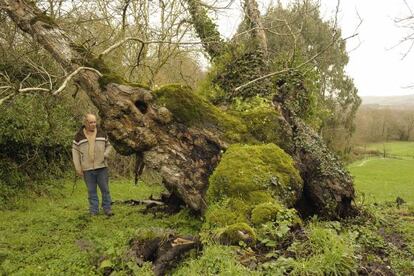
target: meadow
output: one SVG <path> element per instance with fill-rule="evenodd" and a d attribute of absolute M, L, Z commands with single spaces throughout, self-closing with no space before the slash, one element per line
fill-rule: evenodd
<path fill-rule="evenodd" d="M 199 231 L 200 222 L 196 219 L 192 219 L 186 210 L 172 216 L 157 216 L 142 213 L 144 206 L 131 206 L 119 202 L 130 199 L 146 199 L 150 197 L 159 195 L 164 189 L 158 185 L 147 185 L 141 182 L 135 186 L 132 181 L 122 180 L 116 180 L 111 183 L 112 196 L 114 203 L 113 208 L 115 215 L 109 218 L 101 214 L 95 217 L 89 216 L 87 208 L 87 193 L 85 185 L 80 181 L 73 187 L 73 181 L 63 180 L 61 184 L 61 188 L 50 195 L 34 199 L 20 200 L 18 209 L 0 211 L 0 275 L 101 275 L 106 268 L 114 266 L 125 267 L 137 274 L 143 275 L 149 271 L 148 267 L 139 268 L 136 264 L 126 257 L 130 240 L 140 234 L 147 231 L 154 232 L 170 229 L 182 234 L 193 234 Z"/>
<path fill-rule="evenodd" d="M 414 143 L 410 141 L 389 141 L 391 142 L 375 143 L 369 144 L 365 147 L 367 151 L 368 150 L 374 150 L 383 153 L 388 154 L 394 156 L 398 158 L 405 158 L 414 159 Z"/>
<path fill-rule="evenodd" d="M 382 158 L 370 158 L 359 161 L 352 164 L 348 167 L 354 178 L 357 191 L 360 197 L 364 197 L 375 202 L 380 202 L 395 201 L 398 196 L 409 202 L 414 202 L 414 160 L 405 160 Z"/>
<path fill-rule="evenodd" d="M 302 230 L 290 236 L 280 244 L 274 243 L 262 257 L 267 262 L 261 263 L 255 259 L 258 255 L 245 245 L 227 246 L 211 243 L 205 243 L 201 252 L 191 252 L 169 275 L 350 275 L 354 274 L 371 275 L 414 275 L 414 184 L 413 178 L 414 160 L 407 158 L 398 159 L 392 158 L 370 157 L 353 163 L 347 166 L 355 179 L 355 185 L 358 196 L 356 203 L 361 212 L 358 217 L 341 221 L 324 221 L 314 217 L 304 220 Z M 148 233 L 176 233 L 184 235 L 196 235 L 202 231 L 203 220 L 191 214 L 185 208 L 173 215 L 158 213 L 144 213 L 145 206 L 140 205 L 132 206 L 121 202 L 130 199 L 146 199 L 151 196 L 156 197 L 165 190 L 159 185 L 140 182 L 135 186 L 131 180 L 111 180 L 114 216 L 109 218 L 101 214 L 95 217 L 88 216 L 86 188 L 80 180 L 75 187 L 72 180 L 62 179 L 59 188 L 47 195 L 21 197 L 12 210 L 0 210 L 0 275 L 153 275 L 150 262 L 139 265 L 130 253 L 132 240 Z M 414 143 L 391 143 L 386 145 L 394 153 L 409 153 Z M 397 196 L 407 201 L 399 207 L 395 202 Z M 252 266 L 245 263 L 256 264 Z"/>

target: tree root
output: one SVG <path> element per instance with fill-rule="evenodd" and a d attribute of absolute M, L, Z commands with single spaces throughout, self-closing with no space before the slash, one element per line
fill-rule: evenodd
<path fill-rule="evenodd" d="M 166 239 L 160 237 L 144 240 L 135 240 L 131 242 L 131 246 L 137 261 L 137 264 L 141 266 L 145 262 L 149 261 L 153 263 L 153 270 L 155 275 L 165 275 L 166 271 L 176 266 L 179 261 L 183 258 L 184 254 L 193 249 L 201 249 L 201 244 L 199 240 L 191 236 L 182 237 L 171 235 Z"/>

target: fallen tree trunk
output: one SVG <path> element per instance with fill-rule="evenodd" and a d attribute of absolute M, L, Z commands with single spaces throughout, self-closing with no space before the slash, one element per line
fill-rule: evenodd
<path fill-rule="evenodd" d="M 294 115 L 290 109 L 286 107 L 282 107 L 283 120 L 286 120 L 286 129 L 288 129 L 291 136 L 290 143 L 284 143 L 289 146 L 283 148 L 295 159 L 304 183 L 303 193 L 301 199 L 296 203 L 296 208 L 305 216 L 317 214 L 329 219 L 337 219 L 343 217 L 347 217 L 356 215 L 356 209 L 352 206 L 352 202 L 355 197 L 355 192 L 352 177 L 335 155 L 328 149 L 326 145 L 316 132 L 305 124 L 301 119 Z M 276 106 L 284 106 L 276 100 L 275 99 Z"/>
<path fill-rule="evenodd" d="M 237 58 L 225 65 L 223 70 L 217 73 L 216 81 L 227 93 L 226 98 L 228 102 L 237 97 L 248 98 L 257 95 L 272 95 L 271 90 L 276 90 L 273 100 L 277 113 L 281 114 L 279 122 L 280 136 L 285 138 L 283 142 L 278 144 L 295 159 L 304 182 L 303 194 L 297 206 L 303 215 L 320 214 L 327 218 L 335 218 L 354 215 L 356 210 L 351 206 L 355 195 L 352 178 L 338 159 L 328 148 L 320 136 L 303 122 L 293 108 L 297 105 L 299 94 L 306 95 L 300 84 L 295 91 L 287 91 L 279 84 L 267 78 L 236 91 L 235 88 L 260 76 L 269 74 L 267 51 L 267 40 L 255 0 L 245 0 L 245 22 L 249 28 L 248 36 L 250 37 L 247 48 L 253 48 L 242 55 L 239 59 Z M 200 40 L 206 39 L 199 33 Z M 231 78 L 236 70 L 236 77 Z M 196 30 L 203 29 L 199 25 Z"/>
<path fill-rule="evenodd" d="M 91 67 L 99 71 L 102 75 L 90 70 L 82 70 L 76 75 L 76 80 L 87 94 L 98 109 L 103 122 L 103 128 L 107 131 L 111 141 L 118 152 L 125 155 L 136 153 L 143 153 L 145 165 L 159 171 L 168 190 L 178 196 L 192 209 L 200 212 L 205 206 L 203 196 L 208 183 L 208 177 L 218 162 L 220 153 L 226 147 L 226 143 L 209 129 L 188 126 L 181 122 L 174 120 L 173 115 L 167 108 L 157 105 L 154 100 L 154 94 L 146 88 L 127 83 L 106 67 L 103 61 L 99 59 L 82 47 L 75 45 L 55 23 L 33 4 L 29 4 L 23 1 L 1 0 L 0 5 L 21 30 L 29 34 L 40 44 L 68 71 L 74 71 L 78 68 L 84 66 Z"/>
<path fill-rule="evenodd" d="M 69 73 L 81 67 L 89 67 L 95 70 L 80 70 L 75 79 L 97 107 L 105 129 L 118 152 L 125 155 L 138 153 L 142 158 L 144 164 L 160 172 L 164 184 L 170 192 L 180 198 L 191 209 L 202 213 L 206 206 L 204 199 L 209 177 L 219 161 L 221 154 L 231 142 L 243 142 L 242 135 L 247 133 L 246 127 L 240 119 L 221 112 L 192 93 L 186 87 L 174 86 L 156 91 L 127 82 L 110 70 L 101 59 L 96 57 L 83 47 L 76 45 L 52 19 L 48 17 L 33 4 L 15 0 L 0 0 L 0 5 L 21 30 L 30 35 L 52 55 Z M 313 206 L 314 212 L 332 219 L 352 213 L 351 201 L 354 197 L 352 179 L 326 147 L 320 137 L 304 124 L 289 107 L 286 95 L 274 101 L 280 110 L 282 126 L 280 129 L 286 140 L 281 144 L 282 148 L 296 159 L 305 184 L 302 198 L 308 200 L 307 204 Z M 226 48 L 214 26 L 210 24 L 206 12 L 202 10 L 199 1 L 188 1 L 197 31 L 208 53 L 214 58 L 223 53 Z M 258 49 L 253 63 L 246 62 L 245 66 L 262 74 L 268 72 L 266 57 L 264 31 L 258 31 L 253 33 Z M 240 91 L 241 94 L 232 94 L 231 88 L 224 85 L 231 98 L 238 96 L 246 98 L 256 94 L 256 90 L 246 89 Z M 260 20 L 254 0 L 249 0 L 245 7 L 252 10 L 250 20 Z M 271 81 L 261 82 L 260 94 L 271 94 Z M 245 74 L 237 82 L 248 82 L 250 74 Z M 197 14 L 203 14 L 203 20 L 197 20 Z M 251 22 L 253 26 L 261 26 L 260 22 Z M 209 28 L 204 28 L 207 23 Z"/>

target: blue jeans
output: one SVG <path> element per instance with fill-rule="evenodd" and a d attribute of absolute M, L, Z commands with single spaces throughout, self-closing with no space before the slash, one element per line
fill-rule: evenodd
<path fill-rule="evenodd" d="M 105 168 L 101 168 L 93 170 L 88 170 L 83 172 L 84 174 L 84 179 L 88 190 L 89 210 L 91 214 L 97 214 L 99 210 L 99 201 L 97 193 L 97 187 L 98 185 L 102 195 L 102 207 L 104 211 L 111 211 L 111 198 L 109 190 L 109 183 L 108 170 L 105 166 Z"/>

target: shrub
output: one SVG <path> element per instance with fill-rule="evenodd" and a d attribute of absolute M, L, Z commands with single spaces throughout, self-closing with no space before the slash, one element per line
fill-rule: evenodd
<path fill-rule="evenodd" d="M 63 175 L 70 164 L 70 147 L 75 126 L 73 116 L 70 111 L 71 104 L 68 100 L 42 95 L 24 95 L 20 94 L 13 99 L 13 101 L 0 107 L 0 182 L 1 190 L 5 192 L 0 194 L 2 206 L 23 188 L 32 187 L 41 192 L 42 188 L 37 189 L 49 180 Z"/>

